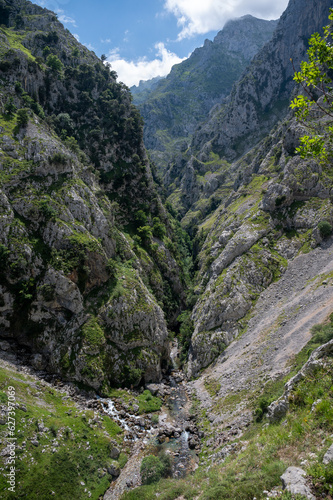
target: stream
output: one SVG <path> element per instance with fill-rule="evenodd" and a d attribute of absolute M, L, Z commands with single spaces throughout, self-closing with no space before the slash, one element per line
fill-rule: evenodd
<path fill-rule="evenodd" d="M 171 456 L 172 470 L 172 477 L 179 479 L 197 468 L 198 459 L 197 455 L 200 445 L 199 433 L 195 423 L 195 417 L 189 414 L 189 402 L 184 375 L 178 367 L 178 346 L 174 342 L 171 352 L 172 369 L 161 384 L 152 384 L 159 395 L 163 395 L 163 405 L 159 414 L 159 424 L 153 424 L 149 416 L 138 416 L 119 411 L 112 400 L 106 399 L 101 400 L 105 412 L 125 430 L 125 441 L 132 441 L 134 445 L 134 451 L 120 475 L 113 483 L 104 497 L 105 500 L 117 500 L 123 492 L 140 484 L 140 464 L 145 454 L 157 454 L 162 451 Z"/>

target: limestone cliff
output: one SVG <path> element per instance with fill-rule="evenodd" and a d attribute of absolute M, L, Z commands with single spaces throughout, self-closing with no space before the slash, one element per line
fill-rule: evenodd
<path fill-rule="evenodd" d="M 185 276 L 178 263 L 182 244 L 182 232 L 178 229 L 178 241 L 174 237 L 175 223 L 163 207 L 156 190 L 143 144 L 141 120 L 126 87 L 116 82 L 115 74 L 65 30 L 53 13 L 23 0 L 13 2 L 8 0 L 1 3 L 0 51 L 1 55 L 0 124 L 0 255 L 0 335 L 24 349 L 37 369 L 58 373 L 101 391 L 111 385 L 137 385 L 142 381 L 160 381 L 162 367 L 167 365 L 169 345 L 167 325 L 173 324 L 184 300 Z"/>

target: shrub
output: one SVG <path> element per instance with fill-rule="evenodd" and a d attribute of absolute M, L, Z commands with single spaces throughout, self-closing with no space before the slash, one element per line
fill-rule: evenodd
<path fill-rule="evenodd" d="M 24 127 L 28 124 L 29 120 L 29 110 L 26 108 L 21 108 L 23 109 L 19 109 L 17 113 L 17 125 L 19 128 L 23 128 Z"/>
<path fill-rule="evenodd" d="M 321 236 L 324 238 L 325 238 L 331 235 L 333 229 L 331 224 L 327 221 L 320 221 L 318 224 L 318 228 Z"/>
<path fill-rule="evenodd" d="M 142 480 L 142 484 L 151 484 L 159 481 L 162 477 L 166 477 L 171 474 L 171 460 L 169 456 L 165 454 L 161 454 L 161 455 L 157 457 L 153 455 L 149 455 L 143 459 L 140 470 Z"/>

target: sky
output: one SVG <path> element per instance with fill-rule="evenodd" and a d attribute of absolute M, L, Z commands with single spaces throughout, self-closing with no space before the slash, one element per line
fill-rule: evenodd
<path fill-rule="evenodd" d="M 98 57 L 104 54 L 114 70 L 118 73 L 118 79 L 130 87 L 139 84 L 139 80 L 146 80 L 159 76 L 167 76 L 173 65 L 179 63 L 190 55 L 194 49 L 203 45 L 205 39 L 212 39 L 228 20 L 248 14 L 264 19 L 278 19 L 286 8 L 289 0 L 115 0 L 32 0 L 32 1 L 57 13 L 58 18 L 69 31 L 83 44 L 95 52 Z"/>

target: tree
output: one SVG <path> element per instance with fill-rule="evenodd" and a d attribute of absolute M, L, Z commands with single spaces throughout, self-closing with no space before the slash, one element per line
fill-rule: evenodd
<path fill-rule="evenodd" d="M 63 65 L 59 58 L 56 55 L 50 54 L 47 58 L 46 64 L 56 73 L 61 73 L 62 69 L 63 69 Z"/>
<path fill-rule="evenodd" d="M 305 125 L 309 132 L 309 135 L 304 135 L 300 140 L 300 147 L 295 150 L 300 153 L 302 158 L 314 157 L 321 162 L 326 163 L 333 152 L 333 84 L 332 80 L 333 60 L 333 46 L 332 42 L 333 20 L 333 9 L 330 9 L 330 14 L 329 16 L 330 24 L 324 28 L 324 36 L 322 37 L 317 33 L 313 34 L 309 40 L 308 61 L 302 61 L 300 72 L 295 72 L 294 80 L 302 86 L 304 93 L 303 95 L 298 95 L 292 102 L 290 106 L 295 110 L 295 114 L 298 120 Z"/>
<path fill-rule="evenodd" d="M 22 108 L 17 111 L 17 126 L 20 128 L 24 127 L 28 124 L 29 120 L 29 110 L 26 108 Z"/>
<path fill-rule="evenodd" d="M 14 103 L 13 97 L 10 97 L 8 101 L 6 103 L 4 107 L 5 114 L 10 117 L 14 115 L 14 114 L 17 109 L 17 108 Z"/>

